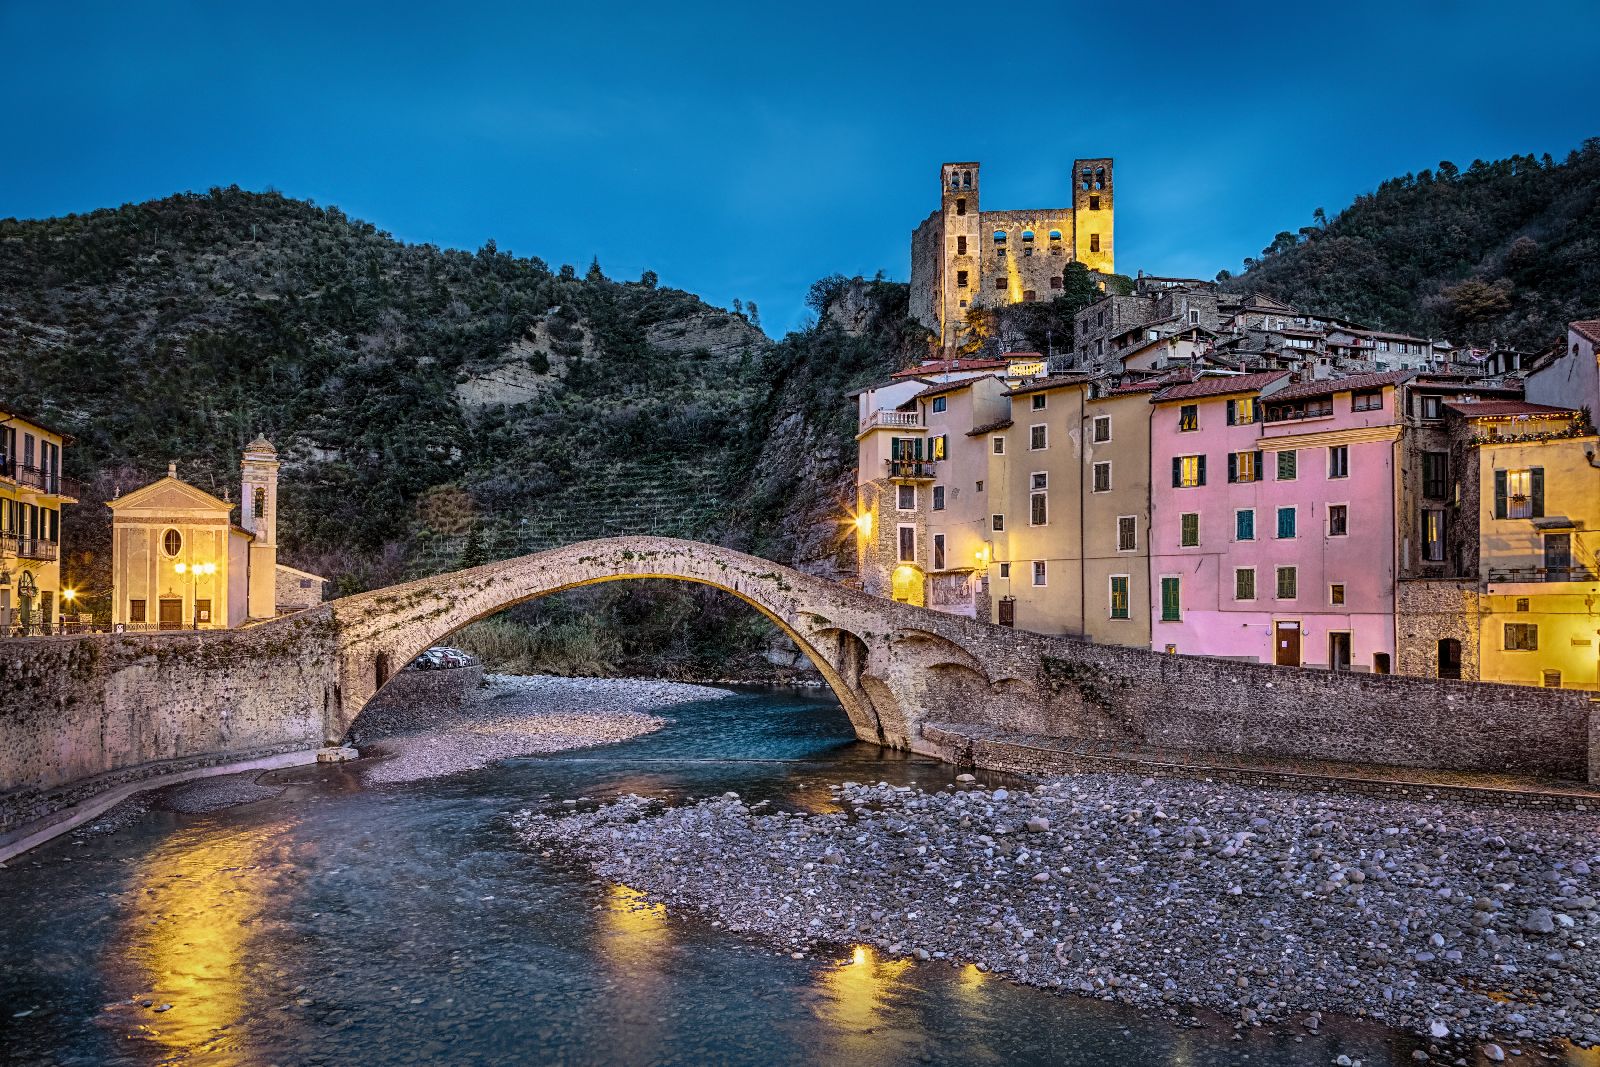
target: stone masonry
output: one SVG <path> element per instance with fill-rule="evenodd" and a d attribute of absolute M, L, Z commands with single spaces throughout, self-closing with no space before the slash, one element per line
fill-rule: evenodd
<path fill-rule="evenodd" d="M 517 603 L 582 585 L 640 578 L 672 578 L 718 587 L 744 600 L 775 622 L 818 667 L 863 740 L 950 758 L 953 754 L 921 731 L 924 723 L 966 723 L 1012 732 L 1288 759 L 1334 760 L 1468 771 L 1505 771 L 1582 781 L 1600 772 L 1600 736 L 1591 741 L 1592 704 L 1583 692 L 1289 668 L 1100 645 L 1012 629 L 888 601 L 725 548 L 667 538 L 624 537 L 582 543 L 337 600 L 308 611 L 240 631 L 0 642 L 0 834 L 112 782 L 147 776 L 181 764 L 223 763 L 256 753 L 314 748 L 325 739 L 343 738 L 366 702 L 417 654 L 464 625 Z"/>

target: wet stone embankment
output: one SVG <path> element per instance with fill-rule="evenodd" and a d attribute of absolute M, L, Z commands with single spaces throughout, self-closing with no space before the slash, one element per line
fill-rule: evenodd
<path fill-rule="evenodd" d="M 1027 984 L 1131 1003 L 1181 1021 L 1206 1008 L 1223 1012 L 1243 1027 L 1278 1021 L 1316 1032 L 1324 1012 L 1371 1017 L 1433 1040 L 1423 1058 L 1497 1057 L 1559 1041 L 1599 1042 L 1600 938 L 1600 815 L 1511 812 L 1466 804 L 1438 805 L 1108 774 L 1066 777 L 1026 790 L 983 790 L 970 781 L 938 793 L 889 784 L 839 786 L 835 814 L 784 813 L 728 795 L 673 809 L 641 796 L 565 816 L 523 811 L 515 821 L 531 847 L 578 856 L 604 878 L 620 881 L 671 907 L 700 912 L 726 928 L 762 936 L 798 953 L 837 944 L 871 943 L 896 956 L 967 962 Z"/>

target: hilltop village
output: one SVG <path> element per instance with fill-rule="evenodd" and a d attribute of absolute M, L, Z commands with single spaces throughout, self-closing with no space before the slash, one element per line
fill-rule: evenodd
<path fill-rule="evenodd" d="M 1075 163 L 1073 209 L 997 212 L 977 210 L 977 163 L 948 163 L 941 169 L 942 207 L 912 234 L 912 312 L 939 337 L 936 356 L 858 391 L 856 536 L 860 581 L 868 592 L 990 622 L 1111 644 L 1285 665 L 1584 689 L 1600 689 L 1600 465 L 1593 414 L 1600 409 L 1600 320 L 1577 321 L 1545 352 L 1472 347 L 1390 332 L 1197 279 L 1138 277 L 1126 293 L 1112 288 L 1112 160 Z M 972 324 L 984 310 L 1034 302 L 1060 286 L 1067 263 L 1093 269 L 1103 289 L 1052 351 L 1008 351 L 1003 338 L 979 348 Z"/>

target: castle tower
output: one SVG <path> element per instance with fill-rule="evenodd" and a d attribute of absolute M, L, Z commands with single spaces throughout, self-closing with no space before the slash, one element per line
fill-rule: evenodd
<path fill-rule="evenodd" d="M 1073 168 L 1073 221 L 1075 258 L 1091 270 L 1109 274 L 1114 272 L 1113 215 L 1114 190 L 1112 176 L 1113 162 L 1111 158 L 1075 160 Z"/>
<path fill-rule="evenodd" d="M 276 588 L 277 552 L 276 529 L 276 495 L 279 464 L 274 446 L 261 435 L 244 449 L 242 461 L 241 525 L 255 537 L 249 546 L 248 585 L 248 614 L 251 619 L 273 618 L 276 613 L 277 592 Z"/>
<path fill-rule="evenodd" d="M 979 203 L 979 162 L 948 162 L 941 167 L 941 206 L 943 246 L 940 253 L 939 292 L 939 332 L 946 351 L 955 349 L 964 335 L 963 326 L 968 306 L 981 296 L 981 233 Z"/>

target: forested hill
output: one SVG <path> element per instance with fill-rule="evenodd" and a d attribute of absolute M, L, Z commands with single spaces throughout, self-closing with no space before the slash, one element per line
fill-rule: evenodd
<path fill-rule="evenodd" d="M 826 568 L 854 455 L 847 391 L 921 354 L 921 338 L 907 343 L 903 284 L 830 281 L 816 304 L 822 324 L 774 345 L 751 321 L 644 277 L 630 282 L 499 252 L 492 243 L 475 253 L 404 244 L 334 208 L 229 188 L 49 220 L 0 220 L 0 398 L 77 436 L 66 466 L 92 490 L 66 517 L 68 578 L 95 595 L 108 585 L 109 512 L 101 502 L 157 477 L 177 458 L 182 477 L 219 495 L 237 491 L 239 448 L 259 432 L 271 437 L 283 457 L 280 533 L 286 561 L 332 577 L 336 594 L 598 535 L 649 532 L 710 540 Z M 760 633 L 683 625 L 703 607 L 686 592 L 648 593 L 627 582 L 571 611 L 556 605 L 530 621 L 534 628 L 610 627 L 587 662 L 571 666 L 694 672 Z M 827 305 L 849 292 L 857 315 L 844 325 Z M 663 664 L 651 642 L 672 644 L 681 664 Z"/>
<path fill-rule="evenodd" d="M 1480 344 L 1496 341 L 1529 349 L 1543 348 L 1562 335 L 1566 321 L 1600 314 L 1600 137 L 1559 161 L 1527 155 L 1491 162 L 1476 161 L 1463 170 L 1450 163 L 1389 180 L 1329 220 L 1319 216 L 1296 233 L 1282 232 L 1239 277 L 1219 276 L 1231 289 L 1267 293 L 1303 308 L 1346 316 L 1367 325 Z"/>

